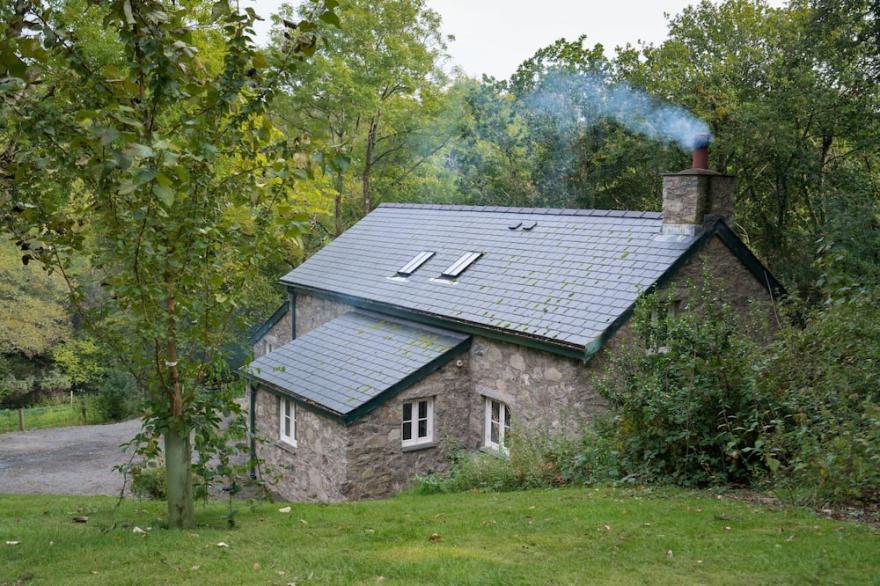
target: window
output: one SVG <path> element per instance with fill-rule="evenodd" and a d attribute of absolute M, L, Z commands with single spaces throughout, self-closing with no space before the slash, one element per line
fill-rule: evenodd
<path fill-rule="evenodd" d="M 267 354 L 272 352 L 274 349 L 274 348 L 273 344 L 267 342 L 266 348 L 266 352 Z"/>
<path fill-rule="evenodd" d="M 280 428 L 280 432 L 279 437 L 281 441 L 291 446 L 296 447 L 296 405 L 290 398 L 279 398 Z"/>
<path fill-rule="evenodd" d="M 457 278 L 460 275 L 474 262 L 484 254 L 481 252 L 468 252 L 462 256 L 442 273 L 442 277 L 449 279 Z"/>
<path fill-rule="evenodd" d="M 398 276 L 407 277 L 411 275 L 436 253 L 429 251 L 422 251 L 400 269 L 396 272 Z"/>
<path fill-rule="evenodd" d="M 433 398 L 427 398 L 403 403 L 402 412 L 402 424 L 401 435 L 403 447 L 432 443 L 433 439 Z"/>
<path fill-rule="evenodd" d="M 505 452 L 507 451 L 506 444 L 510 429 L 510 422 L 511 416 L 509 407 L 505 404 L 499 401 L 488 398 L 485 398 L 485 431 L 484 446 L 493 449 Z"/>

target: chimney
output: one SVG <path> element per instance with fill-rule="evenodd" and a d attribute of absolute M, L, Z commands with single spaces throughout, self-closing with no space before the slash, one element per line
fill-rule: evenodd
<path fill-rule="evenodd" d="M 662 234 L 666 236 L 693 236 L 711 216 L 721 216 L 729 225 L 733 221 L 735 177 L 710 170 L 708 163 L 710 136 L 705 134 L 695 135 L 692 157 L 692 168 L 680 172 L 663 175 L 663 207 Z"/>

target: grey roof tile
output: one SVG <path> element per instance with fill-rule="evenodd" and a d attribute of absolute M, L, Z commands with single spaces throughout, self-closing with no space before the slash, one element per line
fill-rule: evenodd
<path fill-rule="evenodd" d="M 658 239 L 662 216 L 657 212 L 632 212 L 613 210 L 578 210 L 406 204 L 384 204 L 281 279 L 286 283 L 338 293 L 485 327 L 504 329 L 583 348 L 594 339 L 689 248 L 691 242 L 671 242 Z M 485 253 L 453 283 L 439 280 L 439 274 L 469 250 Z M 391 280 L 398 270 L 422 250 L 436 253 L 406 280 Z M 533 231 L 511 230 L 507 227 L 514 221 L 539 221 Z"/>
<path fill-rule="evenodd" d="M 248 367 L 248 373 L 254 378 L 291 393 L 309 402 L 317 404 L 341 415 L 346 415 L 389 389 L 424 367 L 450 353 L 468 339 L 467 335 L 428 327 L 354 310 L 253 361 Z"/>

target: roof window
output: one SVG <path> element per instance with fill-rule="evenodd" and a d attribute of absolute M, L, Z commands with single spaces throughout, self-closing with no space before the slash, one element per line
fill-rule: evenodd
<path fill-rule="evenodd" d="M 443 272 L 441 276 L 447 279 L 455 279 L 460 275 L 472 264 L 484 254 L 481 252 L 468 252 L 463 255 Z"/>
<path fill-rule="evenodd" d="M 422 251 L 396 272 L 398 276 L 407 277 L 411 275 L 430 258 L 434 256 L 435 252 L 429 251 Z"/>
<path fill-rule="evenodd" d="M 537 221 L 531 221 L 527 223 L 522 227 L 522 230 L 526 231 L 530 231 L 537 226 Z"/>

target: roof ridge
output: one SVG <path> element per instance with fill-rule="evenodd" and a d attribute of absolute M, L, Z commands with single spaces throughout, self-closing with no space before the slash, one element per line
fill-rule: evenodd
<path fill-rule="evenodd" d="M 426 204 L 395 202 L 383 202 L 377 208 L 415 209 L 447 211 L 464 211 L 545 215 L 568 216 L 621 217 L 634 218 L 657 219 L 662 218 L 662 213 L 658 211 L 594 209 L 582 208 L 539 208 L 448 204 Z"/>

